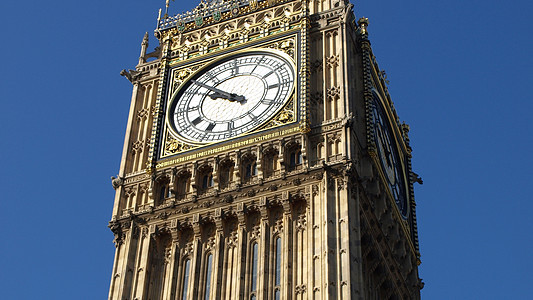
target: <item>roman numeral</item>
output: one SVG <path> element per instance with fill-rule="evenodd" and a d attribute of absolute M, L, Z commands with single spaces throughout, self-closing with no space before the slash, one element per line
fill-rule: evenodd
<path fill-rule="evenodd" d="M 232 75 L 237 75 L 239 72 L 239 67 L 238 62 L 237 60 L 233 60 L 233 62 L 232 60 L 230 64 L 232 67 Z"/>
<path fill-rule="evenodd" d="M 174 114 L 181 114 L 186 112 L 190 112 L 198 109 L 198 106 L 194 106 L 195 107 L 182 108 L 178 108 L 180 109 L 176 110 L 176 113 Z"/>
<path fill-rule="evenodd" d="M 198 125 L 201 121 L 201 118 L 199 117 L 196 118 L 196 119 L 192 121 L 193 126 L 194 125 Z"/>
<path fill-rule="evenodd" d="M 273 74 L 274 72 L 274 70 L 271 71 L 265 75 L 263 76 L 263 80 L 264 79 Z"/>
<path fill-rule="evenodd" d="M 212 129 L 217 125 L 214 123 L 210 123 L 208 127 L 207 126 L 206 131 L 212 131 Z"/>
<path fill-rule="evenodd" d="M 248 112 L 248 116 L 252 119 L 253 122 L 257 122 L 257 116 L 256 116 L 250 112 L 249 114 Z"/>

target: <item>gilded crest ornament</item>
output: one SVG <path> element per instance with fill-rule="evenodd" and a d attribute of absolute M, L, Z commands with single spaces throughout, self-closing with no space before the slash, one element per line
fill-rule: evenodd
<path fill-rule="evenodd" d="M 213 12 L 213 16 L 212 14 L 213 19 L 215 22 L 219 22 L 220 21 L 222 17 L 221 12 L 217 10 L 218 11 Z"/>
<path fill-rule="evenodd" d="M 250 0 L 249 5 L 251 10 L 256 10 L 258 6 L 258 4 L 257 0 Z"/>
<path fill-rule="evenodd" d="M 199 17 L 198 15 L 195 19 L 195 23 L 197 27 L 199 27 L 203 25 L 204 19 L 203 17 L 199 15 Z"/>
<path fill-rule="evenodd" d="M 168 135 L 166 140 L 165 147 L 165 153 L 166 155 L 173 154 L 181 152 L 188 150 L 192 148 L 191 146 L 183 143 Z"/>
<path fill-rule="evenodd" d="M 239 8 L 238 4 L 234 4 L 231 9 L 231 12 L 232 16 L 236 16 L 239 15 Z"/>
<path fill-rule="evenodd" d="M 270 48 L 280 50 L 284 52 L 289 55 L 289 56 L 294 57 L 294 55 L 295 43 L 293 39 L 288 39 L 286 40 L 274 43 L 268 46 Z"/>
<path fill-rule="evenodd" d="M 185 29 L 185 23 L 181 20 L 180 19 L 177 23 L 177 25 L 178 31 L 183 32 Z"/>

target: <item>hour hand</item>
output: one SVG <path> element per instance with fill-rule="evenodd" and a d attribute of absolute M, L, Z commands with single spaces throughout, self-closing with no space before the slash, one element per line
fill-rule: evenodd
<path fill-rule="evenodd" d="M 199 82 L 195 80 L 192 80 L 193 83 L 200 86 L 205 88 L 213 92 L 213 94 L 208 95 L 214 100 L 219 98 L 226 99 L 232 102 L 236 101 L 237 102 L 241 102 L 245 101 L 245 97 L 244 96 L 226 92 L 214 87 L 212 87 L 203 83 Z"/>
<path fill-rule="evenodd" d="M 238 95 L 233 93 L 229 93 L 223 92 L 223 93 L 216 91 L 218 92 L 214 92 L 211 94 L 209 94 L 209 97 L 214 100 L 218 99 L 219 98 L 226 99 L 231 102 L 241 102 L 245 101 L 245 97 L 241 95 Z"/>

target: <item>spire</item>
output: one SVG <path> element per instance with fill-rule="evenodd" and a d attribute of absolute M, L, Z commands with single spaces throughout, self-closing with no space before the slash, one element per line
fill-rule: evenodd
<path fill-rule="evenodd" d="M 143 38 L 141 45 L 141 53 L 139 59 L 139 64 L 146 62 L 145 58 L 147 50 L 149 43 L 149 37 L 148 32 L 146 32 Z"/>

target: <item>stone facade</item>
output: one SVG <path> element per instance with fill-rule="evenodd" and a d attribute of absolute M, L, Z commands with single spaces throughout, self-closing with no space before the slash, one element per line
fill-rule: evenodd
<path fill-rule="evenodd" d="M 108 299 L 419 299 L 422 286 L 418 273 L 419 256 L 413 184 L 416 175 L 411 171 L 408 126 L 400 123 L 388 94 L 383 74 L 378 67 L 370 46 L 366 19 L 356 20 L 350 4 L 342 0 L 244 0 L 203 1 L 195 11 L 175 17 L 161 16 L 156 34 L 161 45 L 152 53 L 147 53 L 148 35 L 143 40 L 139 62 L 135 69 L 121 72 L 134 84 L 120 173 L 112 182 L 116 192 L 112 219 L 109 226 L 115 235 L 116 252 Z M 168 103 L 184 81 L 215 57 L 243 50 L 260 48 L 281 51 L 294 59 L 298 75 L 294 96 L 271 120 L 243 136 L 214 144 L 193 144 L 176 138 L 167 125 Z M 384 168 L 383 143 L 378 140 L 374 99 L 379 99 L 388 137 L 398 154 L 391 169 Z M 404 198 L 395 196 L 389 177 L 391 170 L 402 177 L 400 190 Z M 406 207 L 400 207 L 397 199 L 405 199 Z"/>

